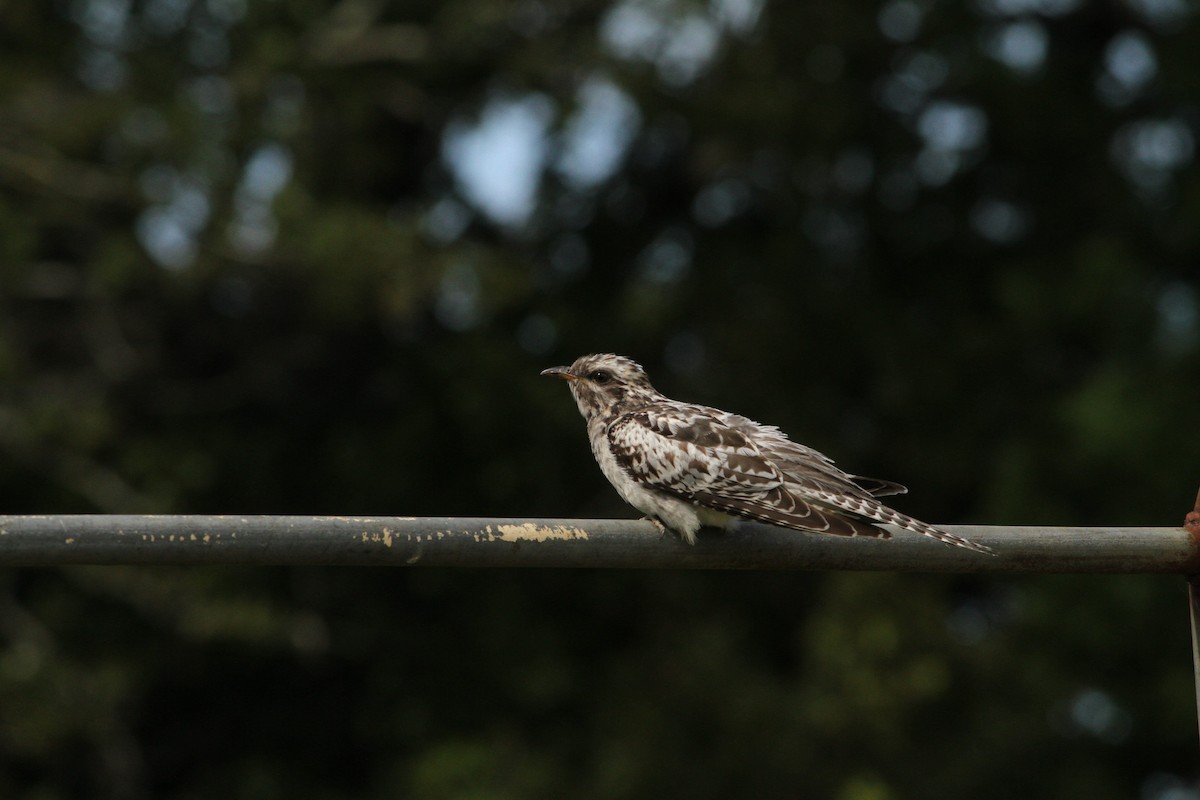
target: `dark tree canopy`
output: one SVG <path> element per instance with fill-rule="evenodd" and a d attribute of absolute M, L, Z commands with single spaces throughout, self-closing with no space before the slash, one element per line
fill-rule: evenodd
<path fill-rule="evenodd" d="M 914 490 L 896 505 L 931 522 L 1172 525 L 1180 521 L 1199 480 L 1193 435 L 1200 427 L 1200 14 L 1183 0 L 810 3 L 733 0 L 506 1 L 59 0 L 0 4 L 0 508 L 6 513 L 298 513 L 517 516 L 632 516 L 594 467 L 571 398 L 537 372 L 591 351 L 635 356 L 666 393 L 769 421 L 855 472 L 900 480 Z M 1182 580 L 1134 577 L 974 579 L 911 575 L 199 568 L 0 569 L 0 797 L 729 798 L 1083 797 L 1173 800 L 1196 793 L 1195 726 Z"/>

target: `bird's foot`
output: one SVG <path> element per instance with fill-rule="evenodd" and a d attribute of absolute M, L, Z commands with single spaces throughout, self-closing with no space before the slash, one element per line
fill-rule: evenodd
<path fill-rule="evenodd" d="M 651 522 L 659 532 L 660 539 L 664 538 L 668 535 L 669 530 L 665 524 L 657 517 L 648 515 L 642 518 L 643 520 Z"/>

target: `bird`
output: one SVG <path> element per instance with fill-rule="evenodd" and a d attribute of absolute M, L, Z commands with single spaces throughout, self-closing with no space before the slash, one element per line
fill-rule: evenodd
<path fill-rule="evenodd" d="M 585 421 L 592 452 L 605 477 L 625 501 L 639 510 L 665 534 L 669 529 L 693 546 L 701 526 L 729 527 L 741 518 L 797 530 L 839 535 L 889 539 L 892 533 L 877 523 L 888 524 L 975 552 L 995 555 L 989 547 L 947 532 L 885 506 L 876 498 L 908 492 L 896 482 L 848 474 L 817 450 L 791 440 L 778 428 L 712 407 L 673 400 L 656 391 L 640 363 L 621 355 L 602 353 L 581 356 L 568 366 L 545 368 L 540 374 L 566 380 Z"/>

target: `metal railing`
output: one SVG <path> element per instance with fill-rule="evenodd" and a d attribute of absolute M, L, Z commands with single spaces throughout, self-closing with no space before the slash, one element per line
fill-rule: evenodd
<path fill-rule="evenodd" d="M 188 515 L 92 515 L 0 516 L 0 566 L 155 564 L 360 565 L 391 566 L 827 570 L 877 570 L 937 573 L 1174 573 L 1188 578 L 1198 709 L 1200 713 L 1200 497 L 1182 527 L 1072 527 L 947 525 L 940 528 L 993 548 L 994 556 L 946 545 L 896 528 L 890 540 L 849 538 L 803 533 L 749 522 L 724 532 L 702 530 L 695 547 L 662 534 L 648 521 L 616 520 Z"/>

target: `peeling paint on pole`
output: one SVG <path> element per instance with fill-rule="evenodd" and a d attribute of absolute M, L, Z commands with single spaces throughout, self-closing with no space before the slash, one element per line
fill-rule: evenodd
<path fill-rule="evenodd" d="M 495 526 L 496 533 L 495 537 L 501 541 L 518 542 L 528 541 L 541 542 L 556 540 L 588 539 L 587 532 L 576 527 L 568 526 L 544 526 L 527 522 L 518 524 L 502 524 Z"/>

